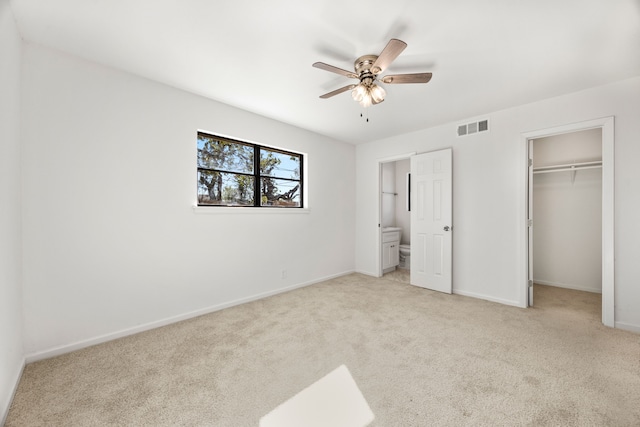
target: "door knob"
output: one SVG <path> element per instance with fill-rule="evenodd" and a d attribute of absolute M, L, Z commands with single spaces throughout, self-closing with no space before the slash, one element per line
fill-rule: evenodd
<path fill-rule="evenodd" d="M 449 231 L 450 229 L 450 227 L 448 226 L 444 226 L 444 231 Z"/>

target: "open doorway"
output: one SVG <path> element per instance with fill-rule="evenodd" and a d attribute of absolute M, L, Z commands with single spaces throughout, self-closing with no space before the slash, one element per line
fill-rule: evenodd
<path fill-rule="evenodd" d="M 380 275 L 388 279 L 405 283 L 410 283 L 410 250 L 404 248 L 410 248 L 411 228 L 409 205 L 409 189 L 410 155 L 397 158 L 381 160 L 379 166 L 380 191 L 379 206 L 379 216 L 381 249 L 380 254 Z"/>
<path fill-rule="evenodd" d="M 453 197 L 452 176 L 453 148 L 447 148 L 438 150 L 409 156 L 411 160 L 407 166 L 404 157 L 379 161 L 380 219 L 378 226 L 380 238 L 379 266 L 380 276 L 391 273 L 404 270 L 403 281 L 408 277 L 410 285 L 452 294 L 452 203 Z"/>
<path fill-rule="evenodd" d="M 613 117 L 599 119 L 522 134 L 527 154 L 527 185 L 526 198 L 527 202 L 526 217 L 526 251 L 527 255 L 525 291 L 525 305 L 534 306 L 534 276 L 536 272 L 534 264 L 535 248 L 534 232 L 536 225 L 536 220 L 534 214 L 534 159 L 535 155 L 533 147 L 534 141 L 538 139 L 594 129 L 600 133 L 601 153 L 601 161 L 593 159 L 594 163 L 589 164 L 589 158 L 582 162 L 570 162 L 568 168 L 569 178 L 574 180 L 579 172 L 570 170 L 578 165 L 594 169 L 601 168 L 601 198 L 600 223 L 601 227 L 600 256 L 598 260 L 601 270 L 601 306 L 602 322 L 607 326 L 614 327 L 614 266 L 613 245 L 614 231 L 613 218 L 614 206 L 613 202 L 614 186 L 614 144 L 613 131 L 614 121 Z M 549 167 L 537 171 L 553 169 Z M 558 163 L 559 169 L 563 166 Z"/>

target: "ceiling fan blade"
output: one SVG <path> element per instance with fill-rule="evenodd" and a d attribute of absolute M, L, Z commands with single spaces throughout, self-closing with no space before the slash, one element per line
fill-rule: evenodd
<path fill-rule="evenodd" d="M 372 74 L 377 74 L 385 70 L 400 54 L 407 46 L 406 42 L 396 39 L 391 39 L 375 61 L 371 69 Z"/>
<path fill-rule="evenodd" d="M 351 78 L 358 78 L 358 76 L 352 72 L 336 67 L 330 65 L 325 63 L 319 62 L 317 62 L 311 65 L 314 67 L 327 71 L 335 73 Z"/>
<path fill-rule="evenodd" d="M 352 89 L 358 85 L 352 84 L 351 84 L 333 91 L 320 96 L 320 98 L 325 99 L 327 99 L 334 96 Z"/>
<path fill-rule="evenodd" d="M 414 74 L 409 74 L 389 75 L 385 76 L 380 79 L 383 83 L 390 84 L 418 83 L 428 83 L 432 77 L 432 73 L 416 73 Z"/>

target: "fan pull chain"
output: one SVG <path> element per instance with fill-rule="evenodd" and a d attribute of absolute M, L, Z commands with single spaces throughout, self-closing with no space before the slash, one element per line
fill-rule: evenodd
<path fill-rule="evenodd" d="M 368 124 L 369 120 L 368 114 L 367 113 L 366 121 Z M 360 114 L 360 117 L 364 118 L 363 115 L 362 111 Z"/>

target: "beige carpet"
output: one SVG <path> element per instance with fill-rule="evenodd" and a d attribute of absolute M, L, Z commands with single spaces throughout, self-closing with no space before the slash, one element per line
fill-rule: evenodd
<path fill-rule="evenodd" d="M 9 413 L 6 426 L 184 425 L 195 426 L 256 426 L 263 415 L 341 365 L 346 365 L 376 417 L 371 426 L 507 425 L 602 426 L 640 426 L 640 336 L 600 325 L 600 295 L 540 286 L 536 286 L 536 308 L 521 309 L 466 297 L 436 293 L 396 281 L 354 274 L 312 286 L 28 365 Z"/>
<path fill-rule="evenodd" d="M 410 270 L 406 269 L 398 268 L 397 269 L 391 272 L 384 274 L 383 278 L 389 280 L 397 281 L 405 283 L 410 283 Z"/>

